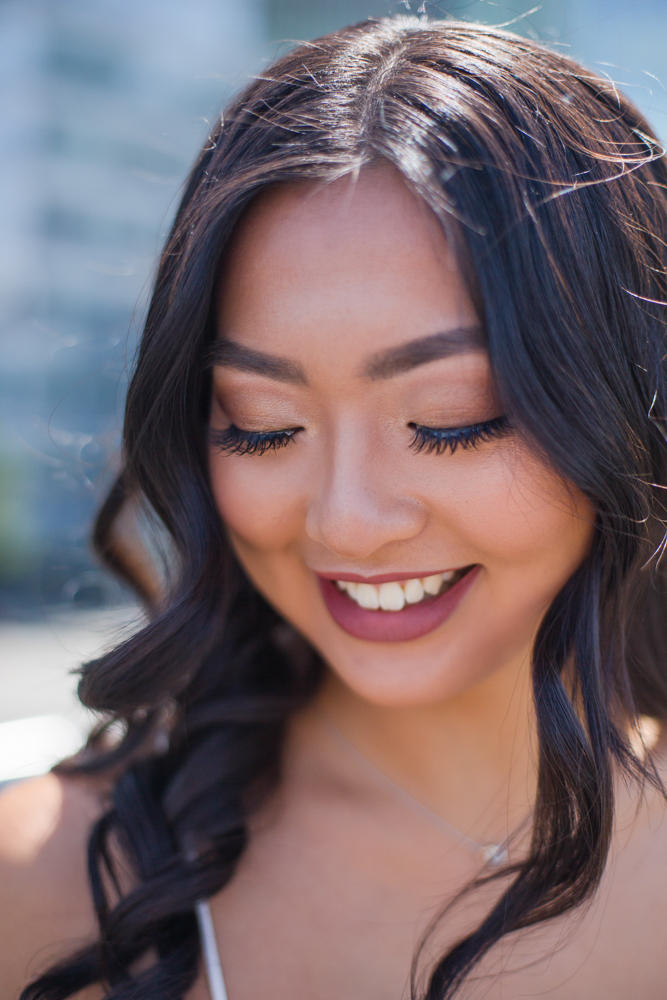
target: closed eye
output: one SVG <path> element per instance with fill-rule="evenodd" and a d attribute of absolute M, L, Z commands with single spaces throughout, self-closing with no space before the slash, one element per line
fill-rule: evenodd
<path fill-rule="evenodd" d="M 244 455 L 255 454 L 261 455 L 270 450 L 276 450 L 292 443 L 296 434 L 304 428 L 299 427 L 273 431 L 245 431 L 232 424 L 223 430 L 209 429 L 209 441 L 215 447 L 228 454 Z"/>
<path fill-rule="evenodd" d="M 464 449 L 474 447 L 481 443 L 506 434 L 510 427 L 509 422 L 504 415 L 491 420 L 457 428 L 433 428 L 411 422 L 409 426 L 414 433 L 410 445 L 416 452 L 443 454 L 447 451 L 453 453 L 460 447 Z M 297 433 L 303 429 L 302 427 L 290 428 L 273 431 L 246 431 L 232 424 L 223 430 L 209 429 L 209 441 L 215 447 L 228 454 L 247 455 L 261 455 L 270 450 L 275 451 L 292 443 Z"/>
<path fill-rule="evenodd" d="M 413 422 L 408 425 L 413 431 L 413 437 L 410 446 L 417 452 L 422 452 L 442 454 L 449 450 L 452 454 L 460 447 L 464 449 L 474 447 L 480 443 L 507 434 L 510 428 L 509 420 L 504 415 L 487 421 L 466 426 L 453 428 L 434 428 L 420 425 Z"/>

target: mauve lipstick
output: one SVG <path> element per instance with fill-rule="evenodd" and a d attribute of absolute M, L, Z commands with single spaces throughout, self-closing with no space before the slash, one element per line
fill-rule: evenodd
<path fill-rule="evenodd" d="M 447 620 L 456 609 L 476 579 L 480 568 L 476 565 L 452 586 L 439 595 L 413 605 L 407 605 L 400 611 L 369 610 L 362 608 L 351 598 L 337 587 L 334 580 L 318 574 L 318 580 L 324 601 L 331 615 L 340 627 L 357 638 L 378 642 L 400 642 L 411 641 L 429 633 Z M 399 574 L 383 580 L 379 577 L 367 578 L 357 577 L 356 581 L 378 583 L 401 579 Z M 355 574 L 343 574 L 335 579 L 349 579 Z"/>

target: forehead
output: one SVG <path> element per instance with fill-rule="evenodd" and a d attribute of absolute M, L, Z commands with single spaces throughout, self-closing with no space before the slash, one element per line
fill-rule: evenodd
<path fill-rule="evenodd" d="M 220 335 L 261 350 L 304 356 L 318 350 L 345 352 L 354 357 L 475 321 L 474 311 L 437 217 L 409 188 L 391 167 L 368 168 L 355 178 L 347 177 L 326 185 L 303 183 L 283 185 L 263 193 L 250 206 L 238 226 L 227 253 L 221 277 L 218 315 Z"/>

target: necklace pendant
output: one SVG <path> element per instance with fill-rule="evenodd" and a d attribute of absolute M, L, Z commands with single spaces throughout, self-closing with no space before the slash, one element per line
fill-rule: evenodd
<path fill-rule="evenodd" d="M 508 859 L 508 852 L 506 848 L 500 845 L 494 844 L 489 844 L 482 848 L 482 857 L 485 864 L 495 867 L 505 864 Z"/>

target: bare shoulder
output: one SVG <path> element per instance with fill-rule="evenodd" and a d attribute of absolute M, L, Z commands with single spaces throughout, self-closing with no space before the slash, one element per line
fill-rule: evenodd
<path fill-rule="evenodd" d="M 659 788 L 648 782 L 641 788 L 626 782 L 618 790 L 616 832 L 612 854 L 616 860 L 611 870 L 625 893 L 637 895 L 639 904 L 647 910 L 650 899 L 650 910 L 654 918 L 667 919 L 667 798 Z M 663 786 L 667 790 L 667 736 L 662 734 L 651 753 L 652 763 Z"/>
<path fill-rule="evenodd" d="M 95 921 L 86 872 L 86 846 L 91 827 L 104 810 L 103 796 L 92 782 L 49 775 L 10 786 L 0 793 L 0 939 L 3 943 L 0 956 L 0 1000 L 16 1000 L 24 984 L 51 964 L 94 938 Z"/>

